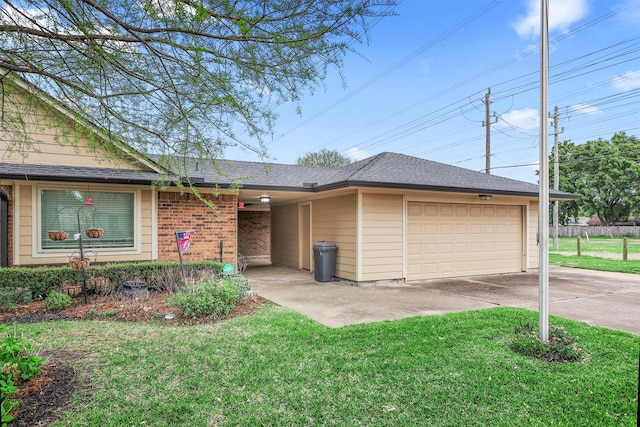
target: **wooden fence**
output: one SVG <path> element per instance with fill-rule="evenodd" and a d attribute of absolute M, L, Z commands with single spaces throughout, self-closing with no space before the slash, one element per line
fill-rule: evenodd
<path fill-rule="evenodd" d="M 580 236 L 584 237 L 587 232 L 589 237 L 600 236 L 627 237 L 633 237 L 637 238 L 640 237 L 640 226 L 626 225 L 618 226 L 618 225 L 606 227 L 607 226 L 592 226 L 570 225 L 558 227 L 558 236 L 563 237 L 573 237 Z M 553 227 L 549 227 L 549 235 L 553 236 Z"/>

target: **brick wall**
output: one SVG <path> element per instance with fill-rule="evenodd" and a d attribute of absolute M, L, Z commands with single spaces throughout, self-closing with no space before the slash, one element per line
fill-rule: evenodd
<path fill-rule="evenodd" d="M 271 249 L 270 245 L 271 241 L 271 217 L 269 211 L 244 211 L 240 210 L 238 213 L 238 252 L 245 257 L 270 256 Z"/>
<path fill-rule="evenodd" d="M 183 261 L 191 261 L 211 259 L 220 260 L 220 241 L 223 240 L 223 262 L 236 264 L 237 254 L 237 195 L 223 195 L 217 196 L 203 195 L 206 199 L 211 201 L 216 205 L 214 209 L 207 206 L 191 193 L 161 192 L 158 195 L 158 260 L 165 260 L 178 261 L 178 255 L 175 236 L 175 231 L 192 230 L 196 231 L 189 248 L 183 255 Z"/>
<path fill-rule="evenodd" d="M 8 261 L 8 266 L 13 266 L 13 190 L 12 186 L 4 185 L 0 186 L 0 190 L 7 196 L 8 200 L 7 212 L 8 214 L 8 236 L 0 236 L 0 239 L 7 239 L 8 245 L 7 249 Z"/>

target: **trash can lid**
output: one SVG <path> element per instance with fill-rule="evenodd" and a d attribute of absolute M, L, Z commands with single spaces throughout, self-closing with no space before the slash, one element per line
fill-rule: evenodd
<path fill-rule="evenodd" d="M 335 242 L 325 241 L 319 241 L 315 243 L 314 243 L 313 247 L 315 248 L 322 249 L 326 249 L 337 248 L 337 246 Z"/>

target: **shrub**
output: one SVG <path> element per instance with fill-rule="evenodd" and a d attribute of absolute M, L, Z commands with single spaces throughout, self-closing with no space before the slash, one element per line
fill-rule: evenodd
<path fill-rule="evenodd" d="M 573 336 L 562 327 L 550 326 L 549 335 L 549 340 L 547 353 L 541 358 L 545 360 L 559 362 L 579 362 L 584 360 L 585 356 L 585 352 L 576 344 Z"/>
<path fill-rule="evenodd" d="M 70 296 L 57 291 L 53 291 L 45 298 L 44 303 L 47 308 L 54 310 L 59 310 L 63 309 L 67 307 L 71 304 L 72 300 Z"/>
<path fill-rule="evenodd" d="M 244 277 L 240 276 L 242 280 L 237 277 L 219 277 L 212 275 L 203 278 L 198 284 L 189 286 L 183 290 L 179 291 L 167 300 L 170 304 L 178 307 L 183 310 L 185 316 L 193 318 L 204 317 L 217 317 L 228 314 L 236 305 L 240 299 L 246 297 L 248 288 L 248 283 Z"/>
<path fill-rule="evenodd" d="M 59 288 L 63 282 L 82 283 L 82 273 L 67 266 L 49 266 L 45 267 L 21 268 L 6 268 L 0 269 L 0 288 L 30 288 L 34 297 L 44 298 L 51 292 Z M 158 289 L 162 286 L 156 283 L 156 278 L 160 272 L 167 270 L 172 271 L 174 276 L 180 277 L 180 264 L 176 262 L 155 262 L 125 263 L 114 263 L 102 265 L 91 265 L 86 270 L 88 277 L 106 277 L 118 290 L 122 283 L 127 280 L 139 279 L 147 283 L 149 289 Z M 197 273 L 204 271 L 219 273 L 222 267 L 221 263 L 214 261 L 198 261 L 184 264 L 186 274 Z"/>
<path fill-rule="evenodd" d="M 28 288 L 16 287 L 18 288 L 10 287 L 0 288 L 0 312 L 15 310 L 17 309 L 17 304 L 23 303 L 24 304 L 30 303 L 32 300 L 31 290 Z"/>
<path fill-rule="evenodd" d="M 16 384 L 33 379 L 40 373 L 41 367 L 44 363 L 44 359 L 30 354 L 32 351 L 31 346 L 27 344 L 24 339 L 19 339 L 15 333 L 11 335 L 7 334 L 5 338 L 0 338 L 0 415 L 2 426 L 14 419 L 14 417 L 8 413 L 18 404 L 18 400 L 9 400 L 9 396 L 18 391 Z M 0 324 L 0 331 L 5 331 L 6 325 Z"/>
<path fill-rule="evenodd" d="M 509 345 L 512 350 L 523 355 L 533 357 L 551 362 L 582 362 L 586 356 L 584 350 L 577 346 L 573 337 L 564 328 L 555 326 L 550 326 L 548 342 L 542 341 L 531 324 L 526 323 L 520 325 L 515 328 L 515 332 L 516 336 Z"/>

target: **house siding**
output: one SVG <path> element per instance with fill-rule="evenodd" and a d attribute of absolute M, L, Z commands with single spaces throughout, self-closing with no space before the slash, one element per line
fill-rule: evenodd
<path fill-rule="evenodd" d="M 336 276 L 344 279 L 357 281 L 357 249 L 356 244 L 357 192 L 344 195 L 312 201 L 312 243 L 319 241 L 328 241 L 335 242 L 338 247 L 336 263 Z"/>
<path fill-rule="evenodd" d="M 539 269 L 539 248 L 537 243 L 538 221 L 539 216 L 538 213 L 538 207 L 539 205 L 537 201 L 531 201 L 528 206 L 528 223 L 527 227 L 528 231 L 528 254 L 526 258 L 527 260 L 527 269 Z"/>
<path fill-rule="evenodd" d="M 237 265 L 237 195 L 225 194 L 217 196 L 205 194 L 200 195 L 215 204 L 215 208 L 211 208 L 191 193 L 169 192 L 160 192 L 157 197 L 158 203 L 158 259 L 165 261 L 178 261 L 178 255 L 175 231 L 196 231 L 187 252 L 183 253 L 183 261 L 216 260 Z M 220 259 L 220 244 L 221 240 L 223 244 L 222 259 Z"/>
<path fill-rule="evenodd" d="M 124 169 L 141 169 L 140 165 L 113 154 L 108 153 L 97 144 L 87 137 L 88 129 L 76 125 L 61 113 L 43 108 L 41 102 L 29 96 L 21 95 L 19 90 L 11 95 L 11 101 L 6 103 L 5 108 L 18 108 L 27 113 L 23 116 L 27 124 L 27 131 L 32 141 L 26 144 L 18 140 L 10 130 L 0 131 L 0 152 L 3 152 L 2 161 L 36 164 L 94 167 L 110 167 Z"/>
<path fill-rule="evenodd" d="M 403 279 L 404 246 L 403 205 L 404 199 L 402 195 L 371 194 L 365 193 L 362 196 L 362 238 L 361 242 L 362 264 L 362 272 L 360 280 L 365 281 Z"/>
<path fill-rule="evenodd" d="M 271 209 L 271 261 L 275 264 L 298 268 L 299 263 L 298 259 L 299 255 L 298 218 L 298 205 L 296 204 L 281 206 L 273 206 Z"/>
<path fill-rule="evenodd" d="M 31 258 L 33 252 L 32 239 L 36 232 L 33 227 L 34 222 L 32 218 L 35 214 L 33 207 L 33 185 L 18 185 L 18 195 L 19 213 L 17 226 L 18 240 L 18 248 L 19 264 L 37 264 L 37 262 Z M 58 262 L 64 262 L 63 259 Z"/>

